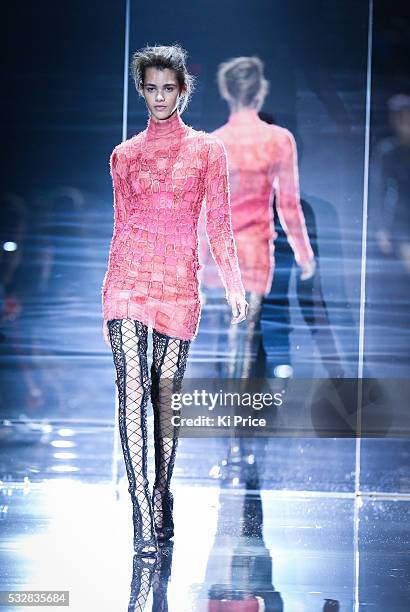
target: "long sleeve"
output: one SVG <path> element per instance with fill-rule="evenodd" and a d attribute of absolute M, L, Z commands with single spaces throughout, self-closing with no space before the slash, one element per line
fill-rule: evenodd
<path fill-rule="evenodd" d="M 127 156 L 116 147 L 111 154 L 109 163 L 113 189 L 113 202 L 114 216 L 112 240 L 110 246 L 108 262 L 108 268 L 104 277 L 102 285 L 102 298 L 104 303 L 105 288 L 110 268 L 112 254 L 115 251 L 116 239 L 126 223 L 127 219 L 128 208 L 127 204 L 130 196 L 130 188 L 127 179 L 128 169 Z"/>
<path fill-rule="evenodd" d="M 110 173 L 112 178 L 113 188 L 114 227 L 114 234 L 117 234 L 125 224 L 127 220 L 127 202 L 130 196 L 130 188 L 127 179 L 128 170 L 127 159 L 125 153 L 118 152 L 117 147 L 112 153 L 110 159 Z"/>
<path fill-rule="evenodd" d="M 287 235 L 288 241 L 293 251 L 297 264 L 302 265 L 308 261 L 314 256 L 309 239 L 304 216 L 300 203 L 298 160 L 295 139 L 290 131 L 284 129 L 285 137 L 281 146 L 281 156 L 278 183 L 276 187 L 276 207 L 280 222 Z"/>
<path fill-rule="evenodd" d="M 219 275 L 225 288 L 226 300 L 231 293 L 239 293 L 245 295 L 237 255 L 236 245 L 234 239 L 231 222 L 231 213 L 227 158 L 223 143 L 216 136 L 209 139 L 208 161 L 205 181 L 206 223 L 206 231 L 212 256 L 217 266 Z"/>

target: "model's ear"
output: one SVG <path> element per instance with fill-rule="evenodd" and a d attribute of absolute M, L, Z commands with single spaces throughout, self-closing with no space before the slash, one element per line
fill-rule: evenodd
<path fill-rule="evenodd" d="M 187 87 L 185 84 L 181 86 L 180 91 L 180 96 L 183 97 L 186 95 L 187 91 Z"/>

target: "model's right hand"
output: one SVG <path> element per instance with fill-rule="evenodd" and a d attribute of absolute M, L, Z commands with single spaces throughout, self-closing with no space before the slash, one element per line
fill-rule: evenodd
<path fill-rule="evenodd" d="M 240 293 L 233 293 L 228 296 L 228 302 L 232 309 L 232 315 L 231 324 L 237 324 L 246 319 L 249 305 L 245 298 L 245 296 Z"/>
<path fill-rule="evenodd" d="M 316 261 L 314 257 L 313 258 L 302 265 L 301 268 L 300 279 L 303 280 L 301 281 L 310 279 L 315 273 L 316 269 Z"/>
<path fill-rule="evenodd" d="M 103 323 L 102 328 L 104 341 L 107 345 L 107 346 L 111 347 L 108 328 L 107 321 L 108 320 L 103 320 Z"/>

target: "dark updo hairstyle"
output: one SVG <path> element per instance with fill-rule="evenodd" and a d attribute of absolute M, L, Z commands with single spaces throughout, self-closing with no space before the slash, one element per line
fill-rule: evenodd
<path fill-rule="evenodd" d="M 195 77 L 188 73 L 186 66 L 187 51 L 180 46 L 177 42 L 175 44 L 168 46 L 161 45 L 147 46 L 135 52 L 132 57 L 130 69 L 131 74 L 138 92 L 142 96 L 140 88 L 144 84 L 145 72 L 147 68 L 170 69 L 174 71 L 181 91 L 182 86 L 186 87 L 185 93 L 180 97 L 182 102 L 179 106 L 179 112 L 181 113 L 185 110 L 194 89 L 194 85 Z"/>
<path fill-rule="evenodd" d="M 269 89 L 269 82 L 263 77 L 263 62 L 256 56 L 249 57 L 236 57 L 220 64 L 218 68 L 217 77 L 218 86 L 221 96 L 231 104 L 236 102 L 242 104 L 243 106 L 256 108 L 260 107 Z"/>

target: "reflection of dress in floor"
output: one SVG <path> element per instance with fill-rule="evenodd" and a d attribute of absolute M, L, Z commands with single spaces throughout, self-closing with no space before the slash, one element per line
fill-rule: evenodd
<path fill-rule="evenodd" d="M 116 147 L 111 156 L 111 172 L 113 177 L 115 222 L 109 257 L 108 269 L 103 282 L 102 295 L 104 320 L 130 318 L 152 326 L 158 331 L 172 337 L 189 340 L 196 336 L 201 312 L 197 275 L 199 268 L 197 226 L 203 198 L 206 202 L 206 228 L 210 245 L 225 291 L 225 297 L 234 292 L 244 294 L 231 225 L 226 155 L 222 143 L 216 138 L 187 126 L 177 112 L 167 119 L 157 123 L 150 116 L 146 129 Z"/>
<path fill-rule="evenodd" d="M 231 114 L 225 125 L 213 132 L 224 144 L 228 155 L 232 218 L 232 223 L 243 282 L 249 304 L 249 314 L 244 326 L 239 329 L 229 328 L 229 340 L 228 368 L 229 376 L 245 378 L 260 373 L 255 363 L 256 353 L 261 341 L 260 315 L 263 297 L 269 294 L 274 272 L 274 241 L 277 235 L 274 228 L 272 203 L 273 195 L 276 194 L 277 210 L 297 263 L 301 266 L 313 257 L 303 213 L 300 204 L 297 153 L 294 138 L 288 130 L 279 126 L 268 124 L 260 119 L 256 110 L 248 108 Z M 204 286 L 214 295 L 222 285 L 205 240 L 201 241 L 201 259 L 205 266 L 201 276 Z M 230 358 L 236 351 L 236 359 Z"/>

